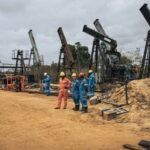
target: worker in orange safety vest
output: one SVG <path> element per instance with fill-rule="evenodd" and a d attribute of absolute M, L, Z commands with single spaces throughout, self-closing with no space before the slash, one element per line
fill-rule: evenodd
<path fill-rule="evenodd" d="M 64 72 L 62 72 L 60 73 L 59 88 L 59 92 L 57 104 L 57 108 L 56 106 L 55 109 L 60 109 L 61 107 L 62 100 L 64 97 L 64 105 L 63 109 L 66 109 L 67 107 L 68 92 L 68 90 L 71 86 L 72 83 L 71 82 L 67 77 L 66 79 L 66 76 Z"/>

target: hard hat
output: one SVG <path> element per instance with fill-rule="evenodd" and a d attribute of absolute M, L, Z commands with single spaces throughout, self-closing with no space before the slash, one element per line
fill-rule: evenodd
<path fill-rule="evenodd" d="M 73 72 L 72 77 L 76 77 L 77 75 L 78 74 L 74 73 Z"/>
<path fill-rule="evenodd" d="M 47 76 L 47 73 L 45 71 L 44 76 Z"/>
<path fill-rule="evenodd" d="M 66 73 L 62 72 L 60 74 L 61 77 L 65 76 L 65 74 Z"/>
<path fill-rule="evenodd" d="M 93 73 L 93 70 L 89 70 L 89 73 Z"/>
<path fill-rule="evenodd" d="M 82 71 L 79 75 L 79 77 L 83 77 L 84 75 L 84 73 Z"/>

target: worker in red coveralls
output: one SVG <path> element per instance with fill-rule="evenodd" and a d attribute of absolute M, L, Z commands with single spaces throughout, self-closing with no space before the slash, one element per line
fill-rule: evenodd
<path fill-rule="evenodd" d="M 57 107 L 54 108 L 56 109 L 60 109 L 61 107 L 62 100 L 64 97 L 64 105 L 63 109 L 66 109 L 67 107 L 68 92 L 68 90 L 71 86 L 72 83 L 71 82 L 67 77 L 66 79 L 66 76 L 64 72 L 62 72 L 60 73 L 59 88 L 59 93 L 58 98 Z"/>

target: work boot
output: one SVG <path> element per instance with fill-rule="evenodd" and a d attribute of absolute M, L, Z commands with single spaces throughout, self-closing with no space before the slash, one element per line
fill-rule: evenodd
<path fill-rule="evenodd" d="M 67 109 L 65 106 L 63 109 Z"/>
<path fill-rule="evenodd" d="M 79 111 L 80 105 L 76 105 L 75 110 L 75 111 Z"/>
<path fill-rule="evenodd" d="M 61 108 L 57 106 L 56 108 L 55 106 L 55 109 L 59 109 Z"/>
<path fill-rule="evenodd" d="M 82 106 L 81 112 L 84 112 L 85 108 L 83 107 Z"/>
<path fill-rule="evenodd" d="M 88 112 L 88 108 L 87 107 L 83 107 L 81 111 L 83 112 L 81 113 L 87 113 Z"/>
<path fill-rule="evenodd" d="M 88 107 L 85 107 L 84 109 L 84 113 L 88 113 Z"/>
<path fill-rule="evenodd" d="M 74 105 L 76 106 L 72 109 L 75 111 L 79 111 L 79 105 Z"/>
<path fill-rule="evenodd" d="M 75 111 L 76 107 L 76 106 L 71 109 Z"/>

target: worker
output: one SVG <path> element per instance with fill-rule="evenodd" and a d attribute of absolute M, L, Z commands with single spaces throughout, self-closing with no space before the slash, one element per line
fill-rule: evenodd
<path fill-rule="evenodd" d="M 73 80 L 72 93 L 73 98 L 75 106 L 73 109 L 74 111 L 78 111 L 80 106 L 79 103 L 79 80 L 77 79 L 77 75 L 78 74 L 74 73 L 72 75 Z"/>
<path fill-rule="evenodd" d="M 50 76 L 46 73 L 44 73 L 44 77 L 45 85 L 45 91 L 47 96 L 50 96 L 50 84 L 51 80 Z"/>
<path fill-rule="evenodd" d="M 87 97 L 88 87 L 86 79 L 84 75 L 85 74 L 81 72 L 79 75 L 80 79 L 80 84 L 79 88 L 80 98 L 82 105 L 82 111 L 81 109 L 82 112 L 87 113 L 88 111 L 87 101 Z"/>
<path fill-rule="evenodd" d="M 59 88 L 60 88 L 59 91 L 58 100 L 57 107 L 54 108 L 56 109 L 60 109 L 61 107 L 62 100 L 64 97 L 64 105 L 63 109 L 66 109 L 67 107 L 68 92 L 68 90 L 71 86 L 71 81 L 67 78 L 66 77 L 65 73 L 63 72 L 60 73 Z"/>
<path fill-rule="evenodd" d="M 93 70 L 89 70 L 89 81 L 88 85 L 89 87 L 90 97 L 93 97 L 94 96 L 95 84 L 95 79 L 94 75 Z"/>

